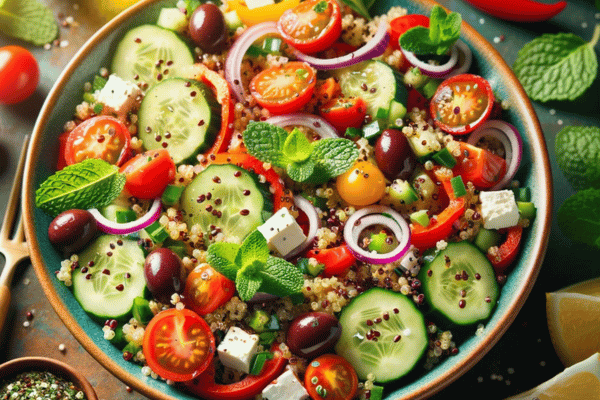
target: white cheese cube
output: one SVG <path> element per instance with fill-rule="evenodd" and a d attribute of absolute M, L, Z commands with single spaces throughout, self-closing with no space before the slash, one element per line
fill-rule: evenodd
<path fill-rule="evenodd" d="M 249 373 L 251 361 L 257 350 L 259 339 L 258 335 L 251 335 L 239 328 L 235 327 L 231 327 L 222 341 L 217 348 L 219 359 L 224 366 L 242 372 Z"/>
<path fill-rule="evenodd" d="M 517 225 L 519 218 L 519 214 L 518 207 L 515 200 L 513 191 L 509 190 L 502 190 L 498 191 L 482 191 L 479 196 L 482 206 L 481 212 L 485 229 L 501 229 L 511 227 Z"/>
<path fill-rule="evenodd" d="M 274 5 L 276 1 L 272 0 L 246 0 L 245 2 L 248 9 L 252 10 L 253 9 L 261 7 L 268 5 Z"/>
<path fill-rule="evenodd" d="M 263 390 L 262 394 L 263 400 L 304 400 L 310 398 L 306 390 L 293 371 L 289 367 L 286 371 L 267 386 Z"/>
<path fill-rule="evenodd" d="M 118 117 L 125 117 L 133 108 L 137 108 L 141 102 L 142 94 L 141 89 L 135 84 L 124 80 L 113 74 L 109 76 L 105 85 L 101 90 L 97 90 L 94 94 L 95 100 L 104 105 L 103 114 L 114 114 Z"/>
<path fill-rule="evenodd" d="M 279 210 L 262 225 L 257 228 L 267 240 L 270 250 L 275 252 L 282 257 L 288 254 L 307 239 L 301 228 L 293 217 L 285 207 Z"/>

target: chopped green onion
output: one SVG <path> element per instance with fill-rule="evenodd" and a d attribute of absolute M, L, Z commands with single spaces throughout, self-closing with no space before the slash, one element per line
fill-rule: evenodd
<path fill-rule="evenodd" d="M 249 375 L 260 375 L 261 372 L 267 360 L 273 359 L 274 355 L 270 352 L 261 352 L 255 354 L 252 361 L 250 366 L 250 370 Z"/>
<path fill-rule="evenodd" d="M 443 149 L 435 153 L 432 158 L 435 161 L 439 164 L 443 166 L 451 169 L 452 168 L 456 165 L 457 161 L 447 148 L 443 148 Z"/>
<path fill-rule="evenodd" d="M 101 103 L 96 103 L 93 108 L 94 113 L 98 115 L 103 111 L 104 107 L 105 106 Z"/>
<path fill-rule="evenodd" d="M 389 114 L 389 109 L 379 107 L 376 113 L 376 114 L 375 118 L 385 120 L 388 118 Z"/>
<path fill-rule="evenodd" d="M 527 202 L 531 201 L 531 192 L 529 187 L 525 187 L 521 188 L 522 187 L 518 187 L 512 189 L 514 193 L 515 199 L 517 201 L 523 202 Z"/>
<path fill-rule="evenodd" d="M 165 241 L 169 236 L 168 232 L 165 229 L 158 221 L 156 221 L 144 229 L 149 236 L 152 241 L 156 243 L 161 243 Z"/>
<path fill-rule="evenodd" d="M 529 202 L 517 201 L 517 204 L 520 216 L 523 218 L 531 220 L 535 218 L 536 214 L 536 209 L 535 205 L 531 202 Z"/>
<path fill-rule="evenodd" d="M 410 220 L 414 222 L 419 224 L 424 227 L 427 227 L 430 223 L 430 219 L 428 215 L 426 210 L 420 210 L 410 214 Z"/>
<path fill-rule="evenodd" d="M 281 52 L 281 47 L 283 42 L 281 38 L 275 37 L 266 37 L 261 48 L 268 54 L 280 54 Z"/>
<path fill-rule="evenodd" d="M 467 193 L 462 177 L 459 175 L 460 176 L 456 176 L 451 179 L 451 183 L 455 198 L 458 198 L 466 195 Z"/>
<path fill-rule="evenodd" d="M 306 69 L 301 68 L 296 70 L 296 74 L 299 78 L 304 79 L 306 79 L 307 78 L 309 73 L 308 72 Z"/>
<path fill-rule="evenodd" d="M 151 310 L 149 305 L 149 301 L 142 297 L 136 297 L 133 302 L 132 312 L 135 319 L 144 325 L 147 325 L 154 316 L 154 314 Z"/>
<path fill-rule="evenodd" d="M 486 253 L 490 247 L 497 246 L 500 244 L 501 236 L 496 230 L 491 230 L 480 228 L 480 229 L 475 239 L 474 243 L 482 252 Z"/>
<path fill-rule="evenodd" d="M 362 132 L 360 129 L 352 127 L 348 127 L 350 128 L 347 128 L 345 133 L 344 136 L 345 136 L 352 139 L 354 138 L 358 138 L 362 136 Z"/>
<path fill-rule="evenodd" d="M 437 90 L 437 89 L 442 82 L 442 80 L 436 79 L 430 79 L 421 89 L 421 91 L 424 96 L 428 100 L 432 98 Z"/>
<path fill-rule="evenodd" d="M 376 120 L 364 126 L 362 130 L 363 131 L 363 135 L 362 136 L 370 141 L 376 139 L 381 134 L 382 130 L 382 128 L 379 121 L 377 120 Z"/>
<path fill-rule="evenodd" d="M 277 332 L 264 332 L 259 334 L 259 344 L 263 345 L 264 346 L 270 346 L 275 340 L 278 334 Z"/>
<path fill-rule="evenodd" d="M 185 188 L 184 186 L 167 185 L 162 195 L 161 199 L 164 204 L 170 206 L 178 203 L 181 196 Z"/>

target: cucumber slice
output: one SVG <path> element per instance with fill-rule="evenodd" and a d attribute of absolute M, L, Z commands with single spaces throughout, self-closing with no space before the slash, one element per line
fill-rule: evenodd
<path fill-rule="evenodd" d="M 401 204 L 409 205 L 420 199 L 419 196 L 412 186 L 406 181 L 400 179 L 396 179 L 391 183 L 389 194 L 392 199 Z"/>
<path fill-rule="evenodd" d="M 430 306 L 451 322 L 460 325 L 469 325 L 488 318 L 495 306 L 499 294 L 499 290 L 494 271 L 492 265 L 483 253 L 474 245 L 466 241 L 455 243 L 450 243 L 431 260 L 426 258 L 425 264 L 419 274 L 426 300 Z"/>
<path fill-rule="evenodd" d="M 408 137 L 408 141 L 411 148 L 418 159 L 419 162 L 423 163 L 432 157 L 436 152 L 436 148 L 435 144 L 439 142 L 438 141 L 435 133 L 428 130 L 422 130 L 420 129 L 416 131 L 416 134 Z"/>
<path fill-rule="evenodd" d="M 175 32 L 153 25 L 143 25 L 129 30 L 118 44 L 113 58 L 111 69 L 115 74 L 123 79 L 133 82 L 142 82 L 151 87 L 164 77 L 174 77 L 179 76 L 182 69 L 194 63 L 194 57 L 188 45 Z M 141 89 L 147 89 L 144 85 Z"/>
<path fill-rule="evenodd" d="M 221 107 L 210 89 L 201 82 L 179 78 L 172 78 L 155 85 L 146 95 L 143 100 L 139 112 L 139 135 L 143 142 L 145 150 L 153 150 L 166 148 L 176 164 L 194 161 L 194 157 L 200 152 L 210 147 L 220 129 Z"/>
<path fill-rule="evenodd" d="M 392 99 L 406 106 L 408 93 L 402 81 L 402 77 L 388 65 L 380 61 L 371 60 L 338 70 L 334 72 L 339 81 L 342 92 L 345 97 L 361 97 L 367 104 L 367 113 L 375 117 L 379 108 L 389 110 Z"/>
<path fill-rule="evenodd" d="M 412 185 L 422 200 L 430 200 L 434 194 L 438 193 L 439 190 L 437 185 L 425 170 L 421 167 L 417 167 L 413 174 L 412 181 Z"/>
<path fill-rule="evenodd" d="M 178 8 L 163 8 L 160 12 L 157 22 L 157 26 L 167 29 L 180 33 L 183 33 L 187 27 L 188 24 L 187 19 L 185 14 L 181 12 Z"/>
<path fill-rule="evenodd" d="M 198 224 L 206 237 L 218 227 L 227 239 L 238 238 L 240 243 L 248 234 L 265 221 L 265 211 L 268 211 L 269 203 L 265 201 L 265 196 L 262 189 L 258 185 L 257 178 L 244 169 L 231 164 L 217 165 L 213 164 L 196 176 L 183 192 L 181 200 L 181 207 L 185 212 L 185 216 L 188 227 Z"/>
<path fill-rule="evenodd" d="M 424 318 L 422 314 L 416 307 L 413 301 L 399 293 L 379 288 L 373 288 L 354 298 L 349 305 L 342 310 L 339 321 L 342 327 L 342 334 L 335 348 L 336 352 L 350 362 L 355 369 L 360 380 L 366 380 L 369 373 L 373 373 L 377 382 L 385 383 L 399 378 L 409 373 L 421 358 L 428 346 L 428 337 Z M 370 339 L 372 331 L 376 331 L 380 334 Z M 373 321 L 369 326 L 367 321 Z"/>
<path fill-rule="evenodd" d="M 114 235 L 103 235 L 97 239 L 79 255 L 79 268 L 73 271 L 73 292 L 75 297 L 85 311 L 101 321 L 108 319 L 115 319 L 122 320 L 131 314 L 135 297 L 144 297 L 146 286 L 144 274 L 144 268 L 145 256 L 137 241 Z"/>

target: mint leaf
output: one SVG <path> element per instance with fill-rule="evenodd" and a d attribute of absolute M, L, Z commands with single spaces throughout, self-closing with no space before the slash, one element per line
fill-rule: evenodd
<path fill-rule="evenodd" d="M 236 265 L 242 268 L 254 264 L 259 266 L 266 264 L 269 254 L 269 250 L 267 242 L 261 231 L 255 230 L 247 236 L 236 255 L 235 260 Z"/>
<path fill-rule="evenodd" d="M 51 12 L 47 7 L 35 0 L 6 0 L 0 3 L 0 32 L 6 35 L 27 41 L 37 45 L 43 45 L 50 42 L 56 38 L 58 33 L 58 25 Z"/>
<path fill-rule="evenodd" d="M 347 5 L 353 10 L 363 17 L 368 20 L 372 20 L 369 13 L 368 8 L 363 0 L 342 0 L 343 3 Z M 374 3 L 374 0 L 365 0 L 368 2 L 373 1 Z"/>
<path fill-rule="evenodd" d="M 239 267 L 235 264 L 236 256 L 240 248 L 240 245 L 232 243 L 218 242 L 210 245 L 207 250 L 207 262 L 216 270 L 230 280 L 235 280 Z"/>
<path fill-rule="evenodd" d="M 437 45 L 430 40 L 430 31 L 427 27 L 417 26 L 406 31 L 400 38 L 399 44 L 404 50 L 412 52 L 418 55 L 436 54 L 437 50 Z"/>
<path fill-rule="evenodd" d="M 289 177 L 293 180 L 297 182 L 303 182 L 307 180 L 314 172 L 315 164 L 314 160 L 309 159 L 301 163 L 297 163 L 293 162 L 287 166 L 286 171 Z"/>
<path fill-rule="evenodd" d="M 283 297 L 296 293 L 301 291 L 304 283 L 304 277 L 301 271 L 291 263 L 283 259 L 270 256 L 268 260 L 265 268 L 258 273 L 262 280 L 260 291 Z"/>
<path fill-rule="evenodd" d="M 315 162 L 314 173 L 305 181 L 314 184 L 322 184 L 335 177 L 342 174 L 352 167 L 358 157 L 359 153 L 358 149 L 352 140 L 342 138 L 333 138 L 329 139 L 322 139 L 312 143 L 313 151 L 310 158 Z"/>
<path fill-rule="evenodd" d="M 557 218 L 558 224 L 563 233 L 573 241 L 583 243 L 600 248 L 600 189 L 589 188 L 578 192 L 567 199 L 561 206 L 558 211 Z"/>
<path fill-rule="evenodd" d="M 578 190 L 589 187 L 600 188 L 600 127 L 573 126 L 566 126 L 556 135 L 555 150 L 558 164 L 564 174 L 575 190 Z"/>
<path fill-rule="evenodd" d="M 267 162 L 284 169 L 290 160 L 284 155 L 283 150 L 284 144 L 288 136 L 288 132 L 284 129 L 266 122 L 250 122 L 243 134 L 243 141 L 249 153 L 263 162 Z"/>
<path fill-rule="evenodd" d="M 582 38 L 570 33 L 546 34 L 526 44 L 518 53 L 513 69 L 528 95 L 531 99 L 544 102 L 552 100 L 574 100 L 584 93 L 592 84 L 598 74 L 598 61 L 594 48 L 600 37 L 600 25 L 597 25 L 592 40 L 587 44 Z"/>
<path fill-rule="evenodd" d="M 405 50 L 410 51 L 418 55 L 424 55 L 433 54 L 442 55 L 446 54 L 460 36 L 462 17 L 456 12 L 447 13 L 441 6 L 436 5 L 431 9 L 430 20 L 430 28 L 414 27 L 405 32 L 400 38 L 400 46 Z"/>
<path fill-rule="evenodd" d="M 262 280 L 258 275 L 245 273 L 241 270 L 237 273 L 235 281 L 237 290 L 241 300 L 244 301 L 248 301 L 254 296 L 261 286 Z"/>
<path fill-rule="evenodd" d="M 301 131 L 296 128 L 287 136 L 283 146 L 283 151 L 284 155 L 292 161 L 296 162 L 300 162 L 304 161 L 309 158 L 312 151 L 310 143 L 306 137 Z"/>
<path fill-rule="evenodd" d="M 53 216 L 70 209 L 86 209 L 102 207 L 111 203 L 121 192 L 125 183 L 125 175 L 119 173 L 119 168 L 99 159 L 88 159 L 76 164 L 68 166 L 49 177 L 42 183 L 36 192 L 36 206 Z"/>

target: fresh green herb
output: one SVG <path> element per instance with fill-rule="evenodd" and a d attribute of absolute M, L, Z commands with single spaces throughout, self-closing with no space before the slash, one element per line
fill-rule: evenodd
<path fill-rule="evenodd" d="M 104 108 L 104 105 L 101 103 L 96 103 L 93 108 L 93 110 L 96 115 L 100 115 Z"/>
<path fill-rule="evenodd" d="M 375 0 L 342 0 L 343 3 L 349 6 L 349 7 L 360 15 L 368 20 L 372 20 L 370 14 L 368 10 Z"/>
<path fill-rule="evenodd" d="M 23 372 L 0 382 L 0 398 L 5 399 L 19 399 L 34 398 L 30 395 L 35 392 L 35 398 L 52 399 L 60 398 L 64 400 L 75 399 L 86 399 L 85 394 L 76 387 L 73 382 L 68 381 L 63 378 L 46 371 L 32 371 L 30 372 Z"/>
<path fill-rule="evenodd" d="M 302 272 L 292 264 L 287 261 L 277 257 L 270 256 L 266 239 L 259 231 L 255 230 L 247 237 L 241 245 L 222 242 L 214 243 L 209 246 L 207 253 L 207 260 L 210 265 L 229 279 L 235 281 L 236 287 L 242 301 L 248 301 L 259 291 L 283 297 L 299 292 L 302 288 L 304 280 Z"/>
<path fill-rule="evenodd" d="M 322 13 L 326 11 L 328 7 L 328 2 L 323 0 L 316 4 L 313 9 L 316 13 Z"/>
<path fill-rule="evenodd" d="M 107 82 L 107 79 L 106 79 L 99 75 L 95 75 L 92 84 L 92 90 L 91 88 L 92 93 L 99 91 L 103 89 Z"/>
<path fill-rule="evenodd" d="M 58 33 L 58 25 L 51 12 L 47 7 L 35 0 L 0 0 L 0 32 L 6 35 L 27 41 L 39 46 L 50 42 L 55 39 Z"/>
<path fill-rule="evenodd" d="M 440 6 L 437 5 L 432 8 L 430 18 L 430 28 L 420 26 L 412 28 L 405 32 L 400 38 L 400 46 L 405 50 L 410 51 L 418 55 L 427 55 L 432 54 L 445 55 L 460 36 L 460 32 L 462 21 L 461 15 L 455 12 L 448 13 Z"/>
<path fill-rule="evenodd" d="M 594 47 L 600 38 L 600 24 L 596 26 L 591 42 L 585 42 L 582 38 L 570 33 L 546 34 L 526 44 L 518 53 L 513 69 L 531 99 L 544 102 L 552 100 L 574 100 L 584 93 L 592 84 L 598 75 L 598 62 Z"/>
<path fill-rule="evenodd" d="M 555 144 L 555 152 L 557 156 L 557 161 L 559 166 L 574 189 L 578 190 L 589 187 L 600 188 L 600 127 L 570 126 L 565 127 L 557 134 Z"/>
<path fill-rule="evenodd" d="M 119 173 L 119 168 L 103 160 L 97 159 L 88 159 L 79 163 L 68 166 L 46 179 L 40 186 L 36 192 L 36 206 L 53 216 L 70 209 L 87 209 L 100 207 L 110 204 L 121 192 L 125 183 L 125 175 Z"/>
<path fill-rule="evenodd" d="M 343 138 L 329 138 L 321 139 L 311 143 L 307 140 L 303 133 L 296 129 L 290 133 L 281 128 L 265 122 L 254 122 L 249 124 L 242 137 L 249 153 L 260 160 L 285 169 L 290 178 L 298 182 L 303 182 L 315 184 L 321 184 L 347 171 L 354 163 L 358 156 L 358 150 L 351 140 Z"/>
<path fill-rule="evenodd" d="M 558 211 L 557 218 L 558 224 L 563 233 L 573 241 L 583 243 L 600 248 L 600 189 L 589 188 L 578 192 L 567 199 L 561 206 Z"/>

